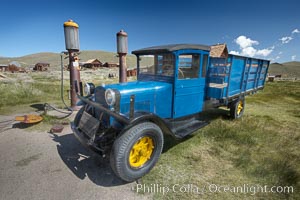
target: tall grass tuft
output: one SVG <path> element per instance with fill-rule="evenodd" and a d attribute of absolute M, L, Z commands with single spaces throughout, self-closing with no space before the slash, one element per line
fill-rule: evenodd
<path fill-rule="evenodd" d="M 0 101 L 0 108 L 3 106 L 12 106 L 21 104 L 32 103 L 38 102 L 43 94 L 44 93 L 40 90 L 34 87 L 32 83 L 22 83 L 18 82 L 20 83 L 12 83 L 0 84 L 0 92 L 1 96 Z"/>

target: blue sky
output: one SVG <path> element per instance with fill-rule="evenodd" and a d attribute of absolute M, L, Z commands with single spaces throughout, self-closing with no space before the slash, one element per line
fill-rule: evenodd
<path fill-rule="evenodd" d="M 209 45 L 219 43 L 227 43 L 229 51 L 238 54 L 269 59 L 275 62 L 284 62 L 294 60 L 300 60 L 300 2 L 296 0 L 215 0 L 186 0 L 182 1 L 156 0 L 149 1 L 137 0 L 112 1 L 80 0 L 65 1 L 51 0 L 1 0 L 0 25 L 0 56 L 9 57 L 21 56 L 39 52 L 60 52 L 65 49 L 64 42 L 63 23 L 70 18 L 79 24 L 81 50 L 100 50 L 116 52 L 116 33 L 122 28 L 128 33 L 129 51 L 145 47 L 163 44 L 182 43 L 193 43 Z"/>

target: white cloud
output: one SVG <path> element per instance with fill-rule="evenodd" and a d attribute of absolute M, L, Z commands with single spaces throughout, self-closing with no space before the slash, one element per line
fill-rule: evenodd
<path fill-rule="evenodd" d="M 240 53 L 236 51 L 231 51 L 228 53 L 236 55 L 240 55 Z"/>
<path fill-rule="evenodd" d="M 261 56 L 265 57 L 271 54 L 272 51 L 274 50 L 275 46 L 273 46 L 269 48 L 261 49 L 257 49 L 252 46 L 254 45 L 258 45 L 259 43 L 259 42 L 246 37 L 246 36 L 241 35 L 234 40 L 236 44 L 238 44 L 241 51 L 241 52 L 234 51 L 230 51 L 231 54 L 247 56 L 252 57 L 257 56 Z"/>
<path fill-rule="evenodd" d="M 265 57 L 269 55 L 273 50 L 272 47 L 271 49 L 267 49 L 257 50 L 256 55 L 260 55 Z"/>
<path fill-rule="evenodd" d="M 281 40 L 282 44 L 286 44 L 290 42 L 293 38 L 289 36 L 285 37 L 283 37 L 278 40 Z"/>
<path fill-rule="evenodd" d="M 281 55 L 283 52 L 281 51 L 277 54 Z"/>
<path fill-rule="evenodd" d="M 294 55 L 290 57 L 292 58 L 290 59 L 295 60 L 296 59 L 296 55 Z"/>
<path fill-rule="evenodd" d="M 243 49 L 249 47 L 251 47 L 253 45 L 257 45 L 260 43 L 257 41 L 249 39 L 251 38 L 247 38 L 247 37 L 242 35 L 235 39 L 235 42 Z"/>
<path fill-rule="evenodd" d="M 291 32 L 293 33 L 291 34 L 300 33 L 300 31 L 297 29 L 296 29 Z"/>
<path fill-rule="evenodd" d="M 280 58 L 280 56 L 278 56 L 273 60 L 276 60 Z"/>
<path fill-rule="evenodd" d="M 241 54 L 245 56 L 249 56 L 252 57 L 256 55 L 257 51 L 256 49 L 251 46 L 249 47 L 243 48 Z"/>

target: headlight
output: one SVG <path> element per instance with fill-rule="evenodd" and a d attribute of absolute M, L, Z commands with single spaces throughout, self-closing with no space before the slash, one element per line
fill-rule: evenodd
<path fill-rule="evenodd" d="M 110 106 L 114 105 L 116 101 L 116 96 L 115 92 L 111 89 L 107 89 L 105 92 L 105 97 L 106 103 Z"/>
<path fill-rule="evenodd" d="M 93 94 L 94 94 L 95 89 L 95 85 L 92 83 L 86 83 L 84 86 L 84 92 L 87 96 Z"/>

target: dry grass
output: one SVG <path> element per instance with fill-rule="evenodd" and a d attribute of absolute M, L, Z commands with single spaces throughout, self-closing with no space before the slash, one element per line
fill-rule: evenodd
<path fill-rule="evenodd" d="M 299 199 L 300 182 L 300 121 L 299 117 L 300 93 L 300 82 L 268 83 L 264 91 L 246 99 L 246 109 L 244 117 L 239 120 L 229 120 L 223 110 L 215 110 L 209 114 L 214 120 L 207 126 L 196 133 L 191 137 L 183 141 L 179 142 L 171 138 L 167 138 L 164 151 L 158 163 L 151 172 L 141 180 L 147 185 L 155 183 L 171 186 L 175 184 L 183 185 L 186 184 L 192 184 L 201 188 L 206 187 L 206 192 L 203 194 L 172 192 L 162 195 L 162 193 L 154 193 L 154 199 L 239 199 L 249 198 L 276 199 L 288 198 L 295 199 Z M 294 190 L 294 194 L 272 193 L 239 193 L 225 192 L 215 193 L 209 192 L 208 187 L 211 184 L 233 186 L 242 186 L 247 183 L 250 186 L 256 185 L 281 186 L 293 186 Z"/>
<path fill-rule="evenodd" d="M 8 114 L 12 112 L 13 109 L 15 113 L 16 112 L 25 111 L 30 111 L 30 105 L 40 103 L 42 104 L 47 103 L 53 103 L 59 106 L 63 106 L 60 95 L 61 74 L 60 71 L 51 71 L 47 72 L 42 72 L 20 73 L 3 73 L 7 77 L 0 80 L 0 91 L 1 95 L 0 102 L 0 114 Z M 110 73 L 118 75 L 118 68 L 110 68 L 112 69 L 107 69 L 89 70 L 81 71 L 81 79 L 83 83 L 88 82 L 93 82 L 96 86 L 104 83 L 105 84 L 115 83 L 118 82 L 118 77 L 114 78 L 108 78 L 108 74 Z M 64 75 L 64 98 L 66 102 L 69 102 L 68 97 L 67 90 L 69 90 L 69 72 L 65 70 Z M 135 77 L 129 77 L 127 81 L 131 81 L 135 80 Z"/>
<path fill-rule="evenodd" d="M 147 185 L 157 183 L 164 185 L 185 184 L 194 184 L 201 188 L 210 184 L 236 186 L 261 184 L 259 185 L 293 186 L 295 192 L 291 194 L 267 193 L 258 193 L 254 195 L 239 193 L 213 193 L 207 192 L 203 194 L 187 193 L 169 193 L 165 195 L 158 193 L 154 194 L 154 199 L 194 199 L 198 198 L 209 199 L 230 199 L 257 198 L 280 199 L 284 198 L 299 199 L 300 162 L 300 114 L 300 82 L 267 83 L 265 90 L 254 96 L 246 97 L 246 114 L 241 120 L 231 121 L 224 110 L 214 110 L 207 114 L 213 119 L 210 124 L 190 137 L 182 141 L 177 141 L 172 138 L 166 138 L 164 151 L 158 163 L 151 172 L 141 180 Z M 0 114 L 26 111 L 30 105 L 47 102 L 62 106 L 60 99 L 60 72 L 55 72 L 47 73 L 15 74 L 6 74 L 9 78 L 0 81 Z M 119 80 L 106 78 L 109 72 L 105 69 L 95 71 L 84 71 L 81 76 L 84 81 L 97 83 L 96 84 L 117 82 Z M 65 99 L 67 99 L 68 77 L 66 72 L 65 81 Z M 49 123 L 55 122 L 56 119 L 48 118 Z"/>

